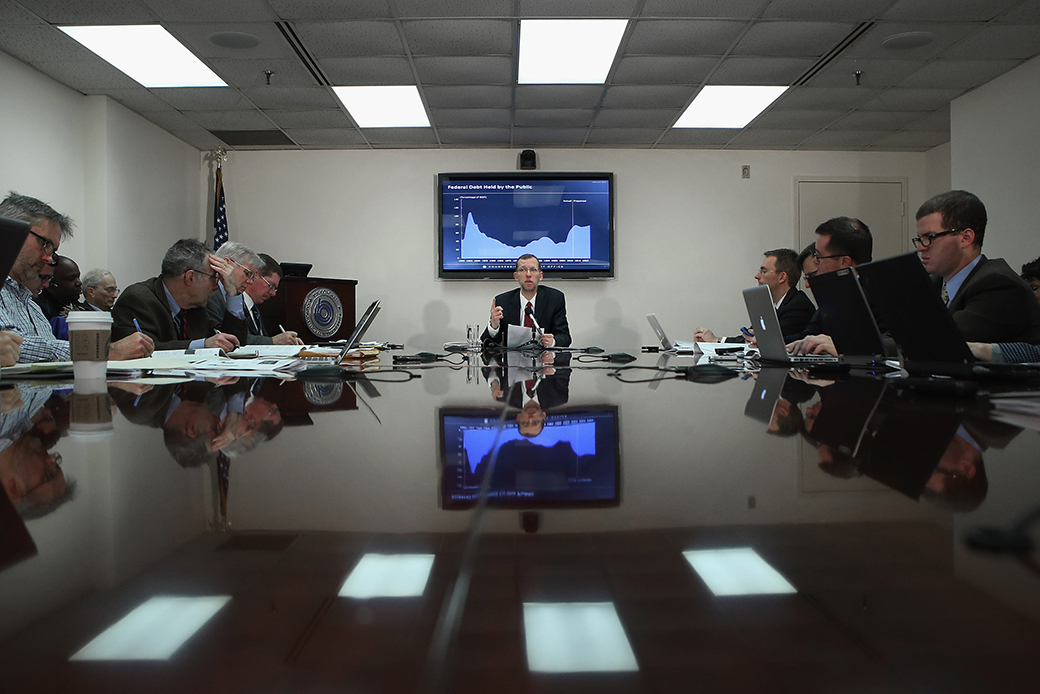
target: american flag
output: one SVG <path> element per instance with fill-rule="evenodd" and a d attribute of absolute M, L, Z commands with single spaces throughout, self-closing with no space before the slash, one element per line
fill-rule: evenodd
<path fill-rule="evenodd" d="M 221 245 L 229 240 L 229 231 L 226 212 L 225 201 L 225 197 L 222 180 L 222 168 L 218 167 L 216 171 L 216 182 L 214 212 L 214 250 L 217 250 Z"/>

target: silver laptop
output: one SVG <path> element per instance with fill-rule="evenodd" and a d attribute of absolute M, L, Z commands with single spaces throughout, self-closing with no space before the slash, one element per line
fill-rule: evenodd
<path fill-rule="evenodd" d="M 339 364 L 346 356 L 349 351 L 357 348 L 380 309 L 380 300 L 374 300 L 358 322 L 351 336 L 345 341 L 339 354 L 334 356 L 326 356 L 304 357 L 305 362 L 319 364 Z"/>
<path fill-rule="evenodd" d="M 756 343 L 763 362 L 806 365 L 839 363 L 839 358 L 829 355 L 791 355 L 787 353 L 785 341 L 778 320 L 775 307 L 768 286 L 763 285 L 743 290 L 744 299 L 751 324 L 754 328 Z"/>
<path fill-rule="evenodd" d="M 0 277 L 6 279 L 10 270 L 13 266 L 29 233 L 30 225 L 26 222 L 9 219 L 5 217 L 0 217 L 0 273 Z"/>
<path fill-rule="evenodd" d="M 671 341 L 664 331 L 654 313 L 649 313 L 645 316 L 658 337 L 663 348 L 667 351 L 683 352 L 692 353 L 696 350 L 695 343 L 686 341 Z"/>

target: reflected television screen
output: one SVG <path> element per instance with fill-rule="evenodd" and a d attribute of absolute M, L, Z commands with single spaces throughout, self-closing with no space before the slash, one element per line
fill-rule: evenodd
<path fill-rule="evenodd" d="M 617 408 L 612 406 L 584 407 L 550 411 L 545 418 L 544 426 L 532 436 L 522 435 L 514 414 L 508 413 L 498 442 L 497 455 L 490 482 L 488 501 L 490 506 L 518 508 L 615 506 L 620 503 L 620 465 Z M 441 408 L 440 413 L 441 450 L 441 506 L 446 509 L 471 508 L 476 503 L 495 448 L 496 436 L 501 410 L 496 408 Z"/>

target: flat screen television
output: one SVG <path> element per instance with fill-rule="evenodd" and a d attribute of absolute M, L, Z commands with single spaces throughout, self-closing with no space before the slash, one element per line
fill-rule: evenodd
<path fill-rule="evenodd" d="M 618 411 L 615 406 L 583 406 L 550 410 L 541 433 L 531 438 L 521 437 L 514 419 L 508 416 L 498 440 L 498 452 L 488 494 L 488 506 L 511 508 L 572 508 L 617 506 L 620 502 L 620 469 Z M 440 413 L 441 507 L 448 510 L 471 508 L 475 504 L 492 457 L 501 408 L 441 408 Z"/>
<path fill-rule="evenodd" d="M 615 274 L 614 237 L 614 175 L 609 173 L 509 172 L 505 173 L 443 173 L 438 176 L 438 221 L 439 277 L 446 279 L 511 278 L 518 257 L 529 252 L 540 259 L 543 270 L 553 278 L 611 278 Z"/>

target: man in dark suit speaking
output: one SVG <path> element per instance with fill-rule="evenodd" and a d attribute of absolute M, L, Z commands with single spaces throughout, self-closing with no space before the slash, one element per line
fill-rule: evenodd
<path fill-rule="evenodd" d="M 497 295 L 492 304 L 489 327 L 484 331 L 483 339 L 502 343 L 505 331 L 501 329 L 503 322 L 510 325 L 533 327 L 540 327 L 542 332 L 540 340 L 544 347 L 569 347 L 571 340 L 567 319 L 564 294 L 558 290 L 540 285 L 543 275 L 538 258 L 529 254 L 518 257 L 514 277 L 520 285 L 517 289 Z M 527 315 L 530 306 L 532 315 Z"/>

